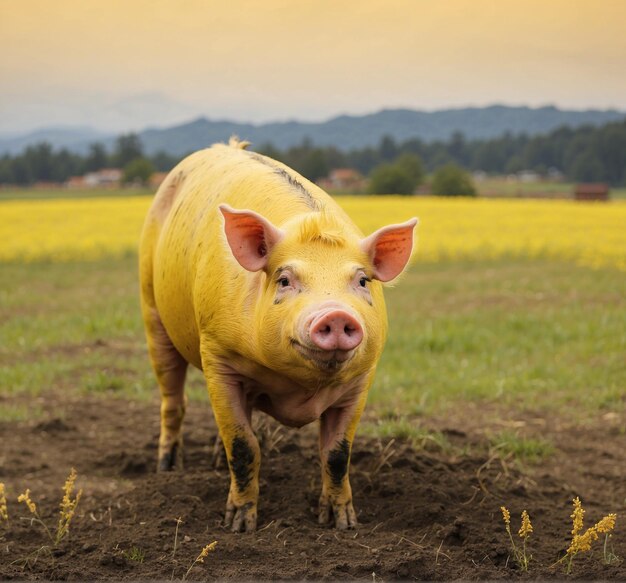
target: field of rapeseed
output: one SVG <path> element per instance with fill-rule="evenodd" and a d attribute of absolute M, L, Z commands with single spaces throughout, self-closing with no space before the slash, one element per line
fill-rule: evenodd
<path fill-rule="evenodd" d="M 337 197 L 338 201 L 366 234 L 384 224 L 403 221 L 412 216 L 418 216 L 420 220 L 416 261 L 433 262 L 449 259 L 487 259 L 510 256 L 555 258 L 593 267 L 611 266 L 626 271 L 626 202 L 613 202 L 606 204 L 580 203 L 562 200 L 509 200 L 420 197 L 371 196 L 367 197 Z M 0 261 L 13 262 L 90 260 L 135 253 L 141 226 L 151 198 L 143 196 L 89 199 L 67 199 L 0 202 Z"/>

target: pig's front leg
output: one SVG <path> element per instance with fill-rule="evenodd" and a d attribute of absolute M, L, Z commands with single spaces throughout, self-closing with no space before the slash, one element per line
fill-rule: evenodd
<path fill-rule="evenodd" d="M 365 404 L 366 396 L 366 390 L 354 400 L 354 402 L 342 408 L 330 408 L 322 414 L 320 422 L 320 450 L 322 473 L 322 491 L 319 502 L 319 511 L 318 518 L 320 524 L 329 524 L 334 517 L 335 527 L 340 530 L 356 527 L 357 519 L 352 500 L 352 493 L 349 478 L 349 466 L 352 444 L 358 423 Z"/>
<path fill-rule="evenodd" d="M 203 365 L 211 402 L 220 435 L 225 448 L 229 467 L 231 482 L 226 506 L 225 521 L 226 526 L 231 526 L 234 532 L 254 532 L 257 524 L 257 506 L 259 490 L 260 447 L 251 427 L 251 409 L 246 403 L 241 384 L 236 375 L 229 374 L 223 370 L 218 371 Z"/>

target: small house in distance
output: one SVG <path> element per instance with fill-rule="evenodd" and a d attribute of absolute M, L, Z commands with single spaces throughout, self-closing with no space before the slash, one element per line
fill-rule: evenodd
<path fill-rule="evenodd" d="M 580 183 L 575 186 L 574 193 L 574 199 L 581 201 L 608 201 L 609 197 L 609 186 L 604 183 Z"/>
<path fill-rule="evenodd" d="M 113 188 L 118 187 L 121 182 L 123 174 L 123 170 L 116 168 L 104 168 L 97 171 L 85 174 L 84 178 L 86 186 L 94 188 L 97 187 Z"/>
<path fill-rule="evenodd" d="M 359 192 L 365 189 L 365 179 L 358 171 L 352 168 L 338 168 L 330 171 L 328 177 L 318 180 L 317 183 L 320 187 L 331 192 L 354 193 Z"/>

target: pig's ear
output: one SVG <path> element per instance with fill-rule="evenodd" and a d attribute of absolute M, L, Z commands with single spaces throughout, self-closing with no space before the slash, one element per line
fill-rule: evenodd
<path fill-rule="evenodd" d="M 361 248 L 367 253 L 374 268 L 374 278 L 384 282 L 392 280 L 402 272 L 410 258 L 413 246 L 413 231 L 419 220 L 414 218 L 404 223 L 386 226 L 373 233 L 361 241 Z"/>
<path fill-rule="evenodd" d="M 258 271 L 265 268 L 269 254 L 273 246 L 283 238 L 284 232 L 273 225 L 266 219 L 257 213 L 249 210 L 237 210 L 223 203 L 219 208 L 224 217 L 224 229 L 228 243 L 233 255 L 242 267 L 249 271 Z"/>

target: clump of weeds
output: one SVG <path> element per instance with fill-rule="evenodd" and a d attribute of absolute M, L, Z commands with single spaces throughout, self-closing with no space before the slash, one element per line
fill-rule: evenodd
<path fill-rule="evenodd" d="M 52 556 L 51 548 L 58 546 L 62 540 L 69 535 L 71 523 L 75 515 L 76 509 L 82 495 L 82 489 L 74 493 L 75 482 L 77 477 L 76 471 L 73 467 L 63 486 L 63 497 L 60 503 L 59 519 L 55 529 L 51 529 L 42 518 L 36 504 L 32 499 L 30 489 L 26 489 L 17 499 L 17 503 L 23 503 L 30 513 L 30 517 L 19 517 L 23 520 L 28 520 L 31 524 L 40 524 L 50 541 L 51 545 L 45 545 L 25 557 L 18 559 L 12 563 L 21 563 L 22 568 L 35 564 L 42 553 Z M 7 503 L 5 485 L 0 482 L 0 521 L 8 525 L 9 521 L 8 507 Z"/>
<path fill-rule="evenodd" d="M 521 515 L 521 525 L 518 534 L 522 540 L 522 544 L 521 548 L 516 544 L 511 531 L 510 520 L 510 511 L 502 505 L 501 510 L 506 529 L 510 542 L 514 558 L 519 567 L 524 571 L 528 571 L 529 564 L 533 556 L 527 553 L 527 543 L 528 537 L 534 532 L 528 512 L 524 509 Z"/>
<path fill-rule="evenodd" d="M 6 492 L 4 483 L 0 483 L 0 522 L 8 525 L 9 523 L 8 506 L 7 508 Z"/>
<path fill-rule="evenodd" d="M 207 545 L 201 550 L 199 554 L 193 562 L 189 567 L 186 572 L 182 577 L 183 582 L 187 578 L 190 573 L 195 565 L 199 563 L 204 563 L 204 559 L 208 556 L 209 552 L 213 551 L 217 545 L 217 541 L 213 541 L 213 542 Z"/>
<path fill-rule="evenodd" d="M 617 517 L 615 513 L 608 514 L 593 526 L 588 528 L 583 533 L 585 511 L 579 497 L 573 498 L 573 511 L 571 515 L 573 528 L 571 532 L 572 539 L 566 553 L 557 563 L 565 562 L 567 575 L 571 573 L 574 559 L 578 554 L 590 551 L 594 542 L 598 540 L 600 535 L 604 533 L 604 563 L 610 564 L 619 560 L 613 552 L 608 550 L 608 545 L 610 534 L 614 529 Z"/>
<path fill-rule="evenodd" d="M 128 550 L 123 553 L 123 554 L 128 560 L 139 563 L 143 563 L 145 558 L 145 551 L 137 546 L 133 546 Z"/>
<path fill-rule="evenodd" d="M 72 468 L 70 473 L 67 478 L 63 487 L 63 497 L 60 504 L 59 519 L 55 532 L 51 531 L 41 517 L 35 503 L 30 497 L 30 489 L 26 489 L 24 493 L 18 496 L 18 501 L 25 504 L 32 516 L 30 517 L 31 524 L 36 522 L 41 525 L 44 529 L 53 546 L 57 546 L 69 533 L 71 523 L 74 517 L 76 509 L 82 495 L 82 489 L 77 492 L 73 499 L 75 482 L 77 477 L 76 469 Z"/>
<path fill-rule="evenodd" d="M 190 565 L 185 573 L 182 577 L 181 580 L 185 581 L 195 566 L 200 563 L 203 563 L 208 554 L 214 550 L 217 545 L 217 541 L 213 541 L 202 548 L 198 555 Z M 180 525 L 183 524 L 182 518 L 180 517 L 176 519 L 176 525 L 173 551 L 172 556 L 172 560 L 175 559 L 178 546 L 178 534 Z M 174 566 L 170 579 L 173 580 L 175 568 Z"/>
<path fill-rule="evenodd" d="M 571 539 L 570 543 L 565 553 L 552 567 L 561 564 L 565 565 L 565 574 L 571 574 L 575 557 L 580 554 L 591 551 L 594 542 L 600 540 L 600 535 L 604 535 L 603 554 L 603 564 L 610 565 L 621 561 L 614 552 L 611 543 L 611 534 L 615 527 L 617 514 L 609 513 L 593 526 L 584 530 L 584 517 L 585 511 L 579 497 L 575 497 L 573 502 Z M 511 517 L 508 509 L 504 505 L 500 508 L 516 564 L 524 571 L 528 571 L 532 555 L 528 554 L 527 545 L 528 538 L 534 531 L 528 514 L 525 509 L 521 515 L 521 524 L 518 534 L 522 541 L 521 546 L 515 542 L 511 529 Z"/>

